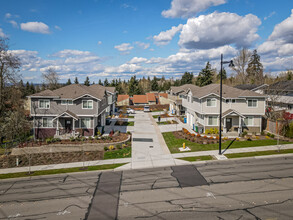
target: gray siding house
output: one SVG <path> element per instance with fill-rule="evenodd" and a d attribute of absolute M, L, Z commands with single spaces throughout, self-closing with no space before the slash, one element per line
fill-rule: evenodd
<path fill-rule="evenodd" d="M 265 114 L 265 104 L 266 96 L 252 91 L 237 89 L 223 84 L 222 97 L 222 123 L 223 132 L 232 135 L 238 135 L 245 131 L 252 133 L 260 133 L 262 130 L 262 118 Z M 186 98 L 182 98 L 182 106 L 186 108 L 187 123 L 191 128 L 200 132 L 204 132 L 208 129 L 219 127 L 219 118 L 220 96 L 220 84 L 211 84 L 203 87 L 191 87 L 186 93 Z"/>
<path fill-rule="evenodd" d="M 115 105 L 115 89 L 104 87 L 100 85 L 94 85 L 88 86 L 76 84 L 72 84 L 52 91 L 50 90 L 46 90 L 29 96 L 30 102 L 30 114 L 33 120 L 35 138 L 42 138 L 55 136 L 56 137 L 68 137 L 80 134 L 86 136 L 94 136 L 99 126 L 104 126 L 105 122 L 106 116 L 114 111 Z"/>

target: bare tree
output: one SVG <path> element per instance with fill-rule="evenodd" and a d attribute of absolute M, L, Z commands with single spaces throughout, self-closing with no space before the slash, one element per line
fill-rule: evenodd
<path fill-rule="evenodd" d="M 53 90 L 58 88 L 58 85 L 59 77 L 56 71 L 52 68 L 48 68 L 42 75 L 46 83 L 48 84 L 49 88 Z"/>
<path fill-rule="evenodd" d="M 0 115 L 3 115 L 4 110 L 5 94 L 4 96 L 5 91 L 5 87 L 6 87 L 10 84 L 15 84 L 19 81 L 19 77 L 18 72 L 20 68 L 21 64 L 19 58 L 12 53 L 12 52 L 8 50 L 8 39 L 2 38 L 0 36 Z"/>
<path fill-rule="evenodd" d="M 241 84 L 245 84 L 247 80 L 247 76 L 246 71 L 247 67 L 251 54 L 251 53 L 248 49 L 242 48 L 238 53 L 237 57 L 233 59 L 234 65 L 236 66 L 232 67 L 233 71 L 235 71 L 236 75 L 236 80 Z"/>

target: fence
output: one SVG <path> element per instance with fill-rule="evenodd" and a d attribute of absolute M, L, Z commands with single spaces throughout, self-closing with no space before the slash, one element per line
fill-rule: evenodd
<path fill-rule="evenodd" d="M 265 130 L 271 133 L 276 134 L 282 135 L 282 131 L 284 124 L 285 126 L 285 121 L 278 120 L 274 121 L 272 120 L 266 119 L 266 125 Z"/>

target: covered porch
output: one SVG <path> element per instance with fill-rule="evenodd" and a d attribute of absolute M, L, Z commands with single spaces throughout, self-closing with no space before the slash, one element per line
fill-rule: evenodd
<path fill-rule="evenodd" d="M 56 119 L 56 135 L 54 136 L 61 138 L 64 136 L 64 138 L 74 137 L 77 135 L 78 135 L 76 131 L 76 127 L 78 127 L 78 123 L 79 117 L 73 113 L 67 110 L 56 117 L 54 118 L 53 119 L 54 122 Z"/>
<path fill-rule="evenodd" d="M 240 113 L 235 110 L 231 109 L 230 109 L 226 111 L 225 111 L 222 116 L 223 122 L 223 133 L 230 134 L 234 134 L 232 133 L 239 135 L 242 133 L 242 121 L 245 117 Z"/>

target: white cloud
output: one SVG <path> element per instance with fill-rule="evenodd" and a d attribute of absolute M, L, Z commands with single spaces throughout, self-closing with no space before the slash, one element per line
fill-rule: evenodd
<path fill-rule="evenodd" d="M 128 43 L 122 43 L 122 44 L 114 46 L 114 48 L 121 52 L 123 53 L 121 54 L 128 54 L 130 53 L 130 49 L 131 51 L 134 47 L 132 46 Z"/>
<path fill-rule="evenodd" d="M 291 16 L 275 26 L 273 31 L 271 35 L 269 37 L 267 41 L 266 41 L 258 47 L 258 52 L 261 54 L 269 56 L 292 56 L 293 54 L 293 8 L 291 11 Z"/>
<path fill-rule="evenodd" d="M 8 13 L 6 13 L 5 15 L 5 19 L 6 18 L 8 19 L 12 17 L 12 14 Z"/>
<path fill-rule="evenodd" d="M 259 38 L 259 36 L 256 32 L 258 27 L 261 23 L 260 19 L 256 15 L 249 14 L 243 17 L 233 13 L 219 13 L 215 12 L 208 15 L 202 15 L 196 18 L 188 19 L 187 23 L 184 25 L 180 35 L 179 46 L 189 49 L 206 49 L 219 47 L 225 45 L 234 44 L 238 47 L 249 47 L 253 42 Z"/>
<path fill-rule="evenodd" d="M 147 59 L 142 57 L 134 57 L 127 63 L 133 64 L 142 63 L 147 61 Z"/>
<path fill-rule="evenodd" d="M 137 42 L 134 43 L 139 47 L 143 49 L 147 49 L 151 46 L 149 45 L 151 44 L 142 42 L 137 41 Z"/>
<path fill-rule="evenodd" d="M 212 6 L 215 6 L 220 5 L 226 3 L 226 0 L 172 0 L 171 4 L 171 8 L 168 10 L 164 10 L 161 14 L 165 17 L 172 17 L 170 18 L 182 17 L 184 18 L 191 17 L 202 11 L 203 11 Z"/>
<path fill-rule="evenodd" d="M 65 49 L 65 50 L 60 51 L 51 55 L 51 56 L 64 58 L 68 57 L 77 56 L 88 56 L 92 55 L 92 53 L 88 51 L 73 50 L 69 49 Z"/>
<path fill-rule="evenodd" d="M 102 60 L 97 56 L 89 56 L 85 57 L 71 57 L 66 59 L 64 63 L 67 64 L 78 64 L 85 63 L 96 62 Z"/>
<path fill-rule="evenodd" d="M 26 23 L 21 23 L 21 25 L 20 25 L 22 30 L 35 33 L 48 34 L 50 33 L 49 26 L 42 22 L 28 22 Z"/>
<path fill-rule="evenodd" d="M 11 23 L 14 28 L 18 28 L 18 25 L 16 21 L 12 20 L 8 21 L 10 23 L 10 25 Z"/>
<path fill-rule="evenodd" d="M 272 12 L 267 16 L 263 18 L 265 19 L 263 20 L 266 20 L 270 18 L 277 13 L 274 11 Z"/>
<path fill-rule="evenodd" d="M 180 25 L 176 26 L 174 26 L 170 29 L 169 30 L 160 32 L 160 34 L 158 35 L 153 36 L 154 42 L 157 45 L 165 45 L 167 44 L 172 40 L 176 33 L 177 33 L 182 30 L 183 26 L 181 23 Z"/>
<path fill-rule="evenodd" d="M 2 29 L 0 27 L 0 37 L 5 38 L 6 36 Z"/>
<path fill-rule="evenodd" d="M 98 41 L 98 45 L 101 45 L 102 43 L 102 41 Z"/>

